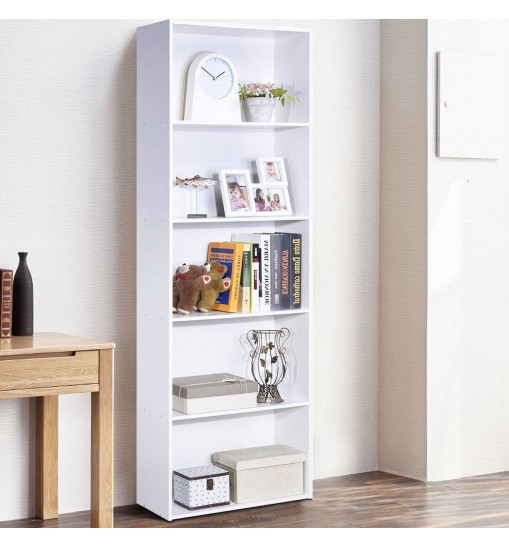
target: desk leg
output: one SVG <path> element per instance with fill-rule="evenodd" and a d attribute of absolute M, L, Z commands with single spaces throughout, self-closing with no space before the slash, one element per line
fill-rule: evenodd
<path fill-rule="evenodd" d="M 37 517 L 44 520 L 58 518 L 58 396 L 53 396 L 36 397 L 36 504 Z"/>
<path fill-rule="evenodd" d="M 92 403 L 91 484 L 91 527 L 113 527 L 113 350 L 100 350 L 99 379 L 99 392 L 92 393 Z"/>

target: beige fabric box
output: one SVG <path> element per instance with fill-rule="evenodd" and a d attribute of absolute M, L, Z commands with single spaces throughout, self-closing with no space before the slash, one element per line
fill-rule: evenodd
<path fill-rule="evenodd" d="M 304 465 L 306 454 L 301 451 L 285 445 L 269 445 L 236 450 L 217 452 L 212 455 L 213 464 L 228 471 L 230 475 L 230 497 L 233 502 L 241 503 L 300 495 L 304 492 Z"/>

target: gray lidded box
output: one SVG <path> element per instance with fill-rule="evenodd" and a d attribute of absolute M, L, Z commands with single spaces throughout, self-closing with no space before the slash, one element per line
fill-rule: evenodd
<path fill-rule="evenodd" d="M 258 389 L 258 384 L 254 381 L 228 373 L 211 374 L 174 378 L 172 386 L 172 408 L 184 414 L 192 414 L 255 407 Z"/>
<path fill-rule="evenodd" d="M 229 474 L 219 467 L 213 466 L 203 466 L 176 470 L 173 473 L 173 494 L 175 503 L 187 509 L 191 510 L 226 505 L 230 503 Z"/>
<path fill-rule="evenodd" d="M 306 456 L 304 452 L 285 445 L 269 445 L 259 447 L 217 452 L 212 455 L 213 464 L 228 471 L 230 475 L 230 497 L 233 502 L 241 503 L 300 495 L 304 492 L 304 464 Z"/>

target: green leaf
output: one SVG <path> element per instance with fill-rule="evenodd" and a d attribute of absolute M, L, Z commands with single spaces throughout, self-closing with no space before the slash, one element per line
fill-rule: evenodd
<path fill-rule="evenodd" d="M 260 359 L 261 366 L 265 368 L 266 367 L 266 363 L 264 359 Z"/>
<path fill-rule="evenodd" d="M 271 363 L 273 364 L 277 362 L 278 358 L 277 356 L 273 356 L 271 359 Z"/>

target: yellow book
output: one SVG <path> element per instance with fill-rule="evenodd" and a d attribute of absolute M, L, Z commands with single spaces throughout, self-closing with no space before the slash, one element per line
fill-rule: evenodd
<path fill-rule="evenodd" d="M 231 278 L 231 286 L 230 290 L 220 293 L 217 298 L 213 307 L 214 310 L 229 312 L 237 312 L 239 308 L 240 289 L 240 284 L 242 269 L 242 265 L 244 246 L 242 243 L 230 242 L 211 242 L 208 246 L 207 262 L 218 262 L 223 264 L 228 268 L 224 278 Z"/>

